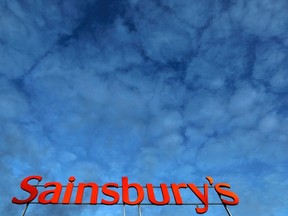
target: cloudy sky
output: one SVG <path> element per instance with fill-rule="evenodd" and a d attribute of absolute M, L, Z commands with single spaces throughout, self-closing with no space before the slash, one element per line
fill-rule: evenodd
<path fill-rule="evenodd" d="M 240 198 L 240 204 L 229 208 L 234 215 L 288 216 L 288 165 L 288 12 L 288 0 L 148 0 L 144 1 L 134 0 L 53 0 L 49 1 L 39 0 L 0 0 L 0 171 L 1 175 L 0 202 L 1 215 L 20 215 L 25 206 L 11 204 L 12 197 L 22 194 L 19 185 L 23 178 L 30 175 L 42 175 L 44 183 L 48 181 L 58 181 L 66 184 L 69 176 L 75 175 L 77 182 L 93 181 L 102 184 L 110 181 L 121 183 L 121 176 L 128 176 L 130 181 L 145 184 L 150 182 L 154 184 L 180 182 L 203 184 L 206 176 L 212 176 L 215 182 L 228 182 Z M 26 215 L 88 216 L 96 215 L 107 216 L 121 215 L 122 206 L 52 206 L 30 205 Z M 160 207 L 142 206 L 143 216 L 195 215 L 194 206 L 166 206 Z M 224 207 L 210 206 L 206 216 L 225 216 Z M 128 215 L 137 215 L 137 207 L 127 207 Z"/>

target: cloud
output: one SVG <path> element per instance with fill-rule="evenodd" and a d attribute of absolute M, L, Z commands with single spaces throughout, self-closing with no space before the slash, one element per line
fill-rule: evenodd
<path fill-rule="evenodd" d="M 1 126 L 0 135 L 1 157 L 0 162 L 2 188 L 0 197 L 3 201 L 0 210 L 8 215 L 19 214 L 24 208 L 10 204 L 11 198 L 19 193 L 18 185 L 23 177 L 34 174 L 43 175 L 43 181 L 60 181 L 66 184 L 68 176 L 75 175 L 78 181 L 95 181 L 101 184 L 111 181 L 120 181 L 123 175 L 143 184 L 152 183 L 192 182 L 203 184 L 207 175 L 212 175 L 215 181 L 228 181 L 241 199 L 240 205 L 230 209 L 235 214 L 285 215 L 283 199 L 278 193 L 287 187 L 287 134 L 287 100 L 285 96 L 287 89 L 287 39 L 285 1 L 251 1 L 247 2 L 219 1 L 198 2 L 176 1 L 65 1 L 61 3 L 54 1 L 48 4 L 43 1 L 27 3 L 12 1 L 0 3 L 1 16 L 0 45 L 0 114 Z M 110 215 L 113 210 L 120 213 L 122 208 L 89 208 L 30 206 L 28 214 L 54 215 L 93 214 Z M 193 207 L 181 208 L 167 206 L 160 209 L 148 208 L 142 209 L 146 214 L 169 215 L 176 211 L 183 215 L 193 212 Z M 211 206 L 207 215 L 224 215 L 223 210 Z M 127 211 L 137 210 L 131 207 Z"/>

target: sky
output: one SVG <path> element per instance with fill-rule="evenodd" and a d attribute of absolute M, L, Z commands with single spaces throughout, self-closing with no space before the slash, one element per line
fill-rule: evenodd
<path fill-rule="evenodd" d="M 176 0 L 82 0 L 52 0 L 48 2 L 43 0 L 0 0 L 0 174 L 0 215 L 21 215 L 25 206 L 12 204 L 12 197 L 28 196 L 19 187 L 23 178 L 32 175 L 42 175 L 43 182 L 56 181 L 66 184 L 69 176 L 76 176 L 76 182 L 96 182 L 100 185 L 109 182 L 121 182 L 122 176 L 128 176 L 130 182 L 161 184 L 188 182 L 200 185 L 207 183 L 206 176 L 212 176 L 215 182 L 227 182 L 240 199 L 240 204 L 228 207 L 233 215 L 288 216 L 288 165 L 288 16 L 288 0 L 282 0 Z M 88 216 L 93 215 L 109 216 L 122 214 L 122 206 L 68 206 L 34 205 L 30 204 L 26 215 Z M 143 216 L 195 215 L 195 206 L 142 206 Z M 224 216 L 225 212 L 222 206 L 209 206 L 206 216 Z M 137 215 L 137 208 L 129 206 L 126 215 Z"/>

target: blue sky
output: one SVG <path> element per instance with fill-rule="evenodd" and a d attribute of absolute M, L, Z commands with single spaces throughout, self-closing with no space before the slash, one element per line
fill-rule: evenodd
<path fill-rule="evenodd" d="M 203 185 L 206 176 L 212 176 L 215 182 L 228 182 L 241 199 L 239 205 L 229 208 L 234 215 L 284 216 L 288 214 L 287 196 L 288 178 L 288 134 L 287 96 L 288 90 L 288 2 L 284 0 L 245 0 L 241 1 L 225 0 L 207 0 L 203 1 L 173 0 L 126 0 L 48 1 L 10 1 L 0 0 L 0 168 L 1 176 L 0 199 L 0 212 L 4 215 L 20 215 L 24 207 L 12 204 L 11 198 L 21 193 L 19 185 L 24 177 L 35 174 L 43 176 L 43 181 L 58 181 L 66 183 L 69 176 L 73 175 L 81 182 L 94 181 L 100 184 L 112 181 L 121 182 L 121 176 L 128 176 L 130 180 L 141 184 L 152 183 L 192 182 Z M 121 207 L 30 206 L 27 215 L 96 215 L 120 215 Z M 189 215 L 194 212 L 194 207 L 143 207 L 143 213 L 156 216 Z M 223 208 L 211 206 L 205 215 L 225 215 Z M 126 211 L 136 214 L 136 209 L 132 207 Z"/>

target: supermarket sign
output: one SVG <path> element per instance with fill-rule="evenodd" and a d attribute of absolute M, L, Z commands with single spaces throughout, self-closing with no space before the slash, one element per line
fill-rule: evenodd
<path fill-rule="evenodd" d="M 162 182 L 158 187 L 148 182 L 145 186 L 143 186 L 137 183 L 130 183 L 127 177 L 122 177 L 121 185 L 114 182 L 110 182 L 100 186 L 94 182 L 81 182 L 76 185 L 74 176 L 69 177 L 67 184 L 63 185 L 59 182 L 46 182 L 44 185 L 39 185 L 43 178 L 37 174 L 23 179 L 20 185 L 22 190 L 28 193 L 22 198 L 13 197 L 11 201 L 15 204 L 49 204 L 74 204 L 78 205 L 85 204 L 97 205 L 101 204 L 106 205 L 115 205 L 119 204 L 128 205 L 142 205 L 147 199 L 149 205 L 156 205 L 160 206 L 167 205 L 183 205 L 188 203 L 183 201 L 181 194 L 181 189 L 188 189 L 192 194 L 199 201 L 196 205 L 195 211 L 199 214 L 203 214 L 208 211 L 209 203 L 209 190 L 214 189 L 219 196 L 220 202 L 224 207 L 237 205 L 239 202 L 239 198 L 237 194 L 231 190 L 230 184 L 226 183 L 216 183 L 215 185 L 212 177 L 206 177 L 206 179 L 209 182 L 197 187 L 194 183 L 172 183 L 168 185 Z M 89 196 L 88 203 L 83 202 L 83 198 Z M 156 192 L 161 192 L 162 196 L 160 200 Z M 38 181 L 37 185 L 30 182 Z M 42 190 L 38 191 L 39 186 L 42 186 Z M 84 190 L 89 187 L 89 190 Z"/>

